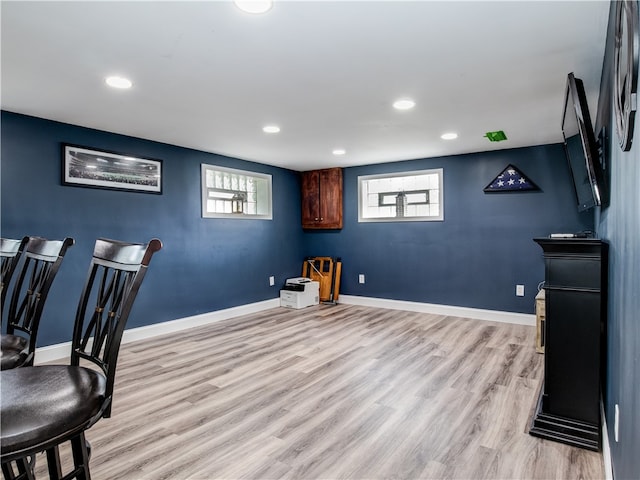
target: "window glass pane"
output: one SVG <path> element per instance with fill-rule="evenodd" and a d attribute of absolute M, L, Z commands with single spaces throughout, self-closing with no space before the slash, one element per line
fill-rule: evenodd
<path fill-rule="evenodd" d="M 375 175 L 358 177 L 358 187 L 360 193 L 358 197 L 359 221 L 416 221 L 443 220 L 439 197 L 442 187 L 443 169 L 409 172 L 394 173 L 383 175 Z"/>
<path fill-rule="evenodd" d="M 408 204 L 417 203 L 426 203 L 427 201 L 427 196 L 426 192 L 420 192 L 418 193 L 407 193 L 407 202 Z"/>
<path fill-rule="evenodd" d="M 431 179 L 434 178 L 438 181 L 438 175 L 419 175 L 417 183 L 416 181 L 416 186 L 418 189 L 429 190 L 431 187 Z"/>
<path fill-rule="evenodd" d="M 408 177 L 402 177 L 404 178 L 403 187 L 405 191 L 417 190 L 421 188 L 417 186 L 418 177 L 415 177 L 412 176 Z"/>
<path fill-rule="evenodd" d="M 380 207 L 379 210 L 379 215 L 381 216 L 390 217 L 394 216 L 395 218 L 395 207 Z"/>
<path fill-rule="evenodd" d="M 419 205 L 415 205 L 415 215 L 418 216 L 429 216 L 430 214 L 430 205 L 425 204 L 421 204 Z"/>
<path fill-rule="evenodd" d="M 390 188 L 387 189 L 387 191 L 399 191 L 404 190 L 406 189 L 403 184 L 404 184 L 404 178 L 402 177 L 398 177 L 394 178 L 391 178 L 389 184 L 390 182 Z"/>
<path fill-rule="evenodd" d="M 396 194 L 382 194 L 381 196 L 380 203 L 383 205 L 394 205 L 395 207 L 396 201 Z"/>
<path fill-rule="evenodd" d="M 203 217 L 253 218 L 272 219 L 271 197 L 271 175 L 255 173 L 202 164 L 202 199 Z"/>

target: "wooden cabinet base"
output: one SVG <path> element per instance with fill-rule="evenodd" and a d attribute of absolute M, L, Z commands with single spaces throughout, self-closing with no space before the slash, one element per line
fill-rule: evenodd
<path fill-rule="evenodd" d="M 601 446 L 601 418 L 600 405 L 606 357 L 607 255 L 608 248 L 606 243 L 594 238 L 570 238 L 564 239 L 538 238 L 534 240 L 542 247 L 545 263 L 545 300 L 544 333 L 545 364 L 544 383 L 530 431 L 533 435 L 587 449 L 598 451 Z"/>
<path fill-rule="evenodd" d="M 529 433 L 534 436 L 559 442 L 595 451 L 600 451 L 601 447 L 601 433 L 598 425 L 591 424 L 555 415 L 544 413 L 542 409 L 544 389 L 542 389 L 539 396 L 536 409 L 533 416 Z"/>

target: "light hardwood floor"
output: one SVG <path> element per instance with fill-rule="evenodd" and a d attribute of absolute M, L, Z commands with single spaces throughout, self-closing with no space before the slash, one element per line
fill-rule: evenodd
<path fill-rule="evenodd" d="M 139 479 L 490 479 L 604 479 L 601 454 L 529 436 L 528 426 L 543 371 L 543 356 L 534 352 L 535 327 L 348 305 L 320 306 L 299 310 L 278 308 L 171 335 L 124 345 L 121 351 L 112 418 L 99 421 L 86 435 L 93 448 L 91 469 L 94 480 Z"/>

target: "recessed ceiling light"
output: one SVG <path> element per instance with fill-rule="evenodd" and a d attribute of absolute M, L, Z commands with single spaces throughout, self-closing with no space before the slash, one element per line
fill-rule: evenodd
<path fill-rule="evenodd" d="M 342 155 L 346 154 L 346 150 L 342 149 L 335 149 L 331 152 L 335 155 Z"/>
<path fill-rule="evenodd" d="M 127 89 L 132 87 L 132 82 L 128 79 L 123 77 L 117 76 L 110 76 L 105 79 L 105 83 L 110 86 L 114 88 Z"/>
<path fill-rule="evenodd" d="M 452 140 L 457 138 L 459 134 L 452 132 L 448 133 L 445 133 L 441 135 L 441 139 L 448 140 Z"/>
<path fill-rule="evenodd" d="M 414 107 L 416 102 L 412 100 L 407 98 L 403 98 L 405 99 L 400 99 L 394 102 L 393 105 L 394 108 L 400 110 L 408 110 Z"/>
<path fill-rule="evenodd" d="M 272 0 L 234 0 L 235 5 L 241 10 L 247 13 L 257 14 L 261 14 L 267 12 L 272 8 L 273 4 Z"/>
<path fill-rule="evenodd" d="M 268 133 L 276 133 L 280 132 L 280 128 L 278 126 L 274 125 L 268 125 L 264 127 L 263 128 L 263 132 Z"/>

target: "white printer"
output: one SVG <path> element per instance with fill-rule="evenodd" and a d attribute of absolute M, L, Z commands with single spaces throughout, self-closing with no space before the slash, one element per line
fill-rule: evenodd
<path fill-rule="evenodd" d="M 290 308 L 299 309 L 319 304 L 319 282 L 310 279 L 305 277 L 294 277 L 286 280 L 284 286 L 280 292 L 280 302 L 281 306 Z"/>

